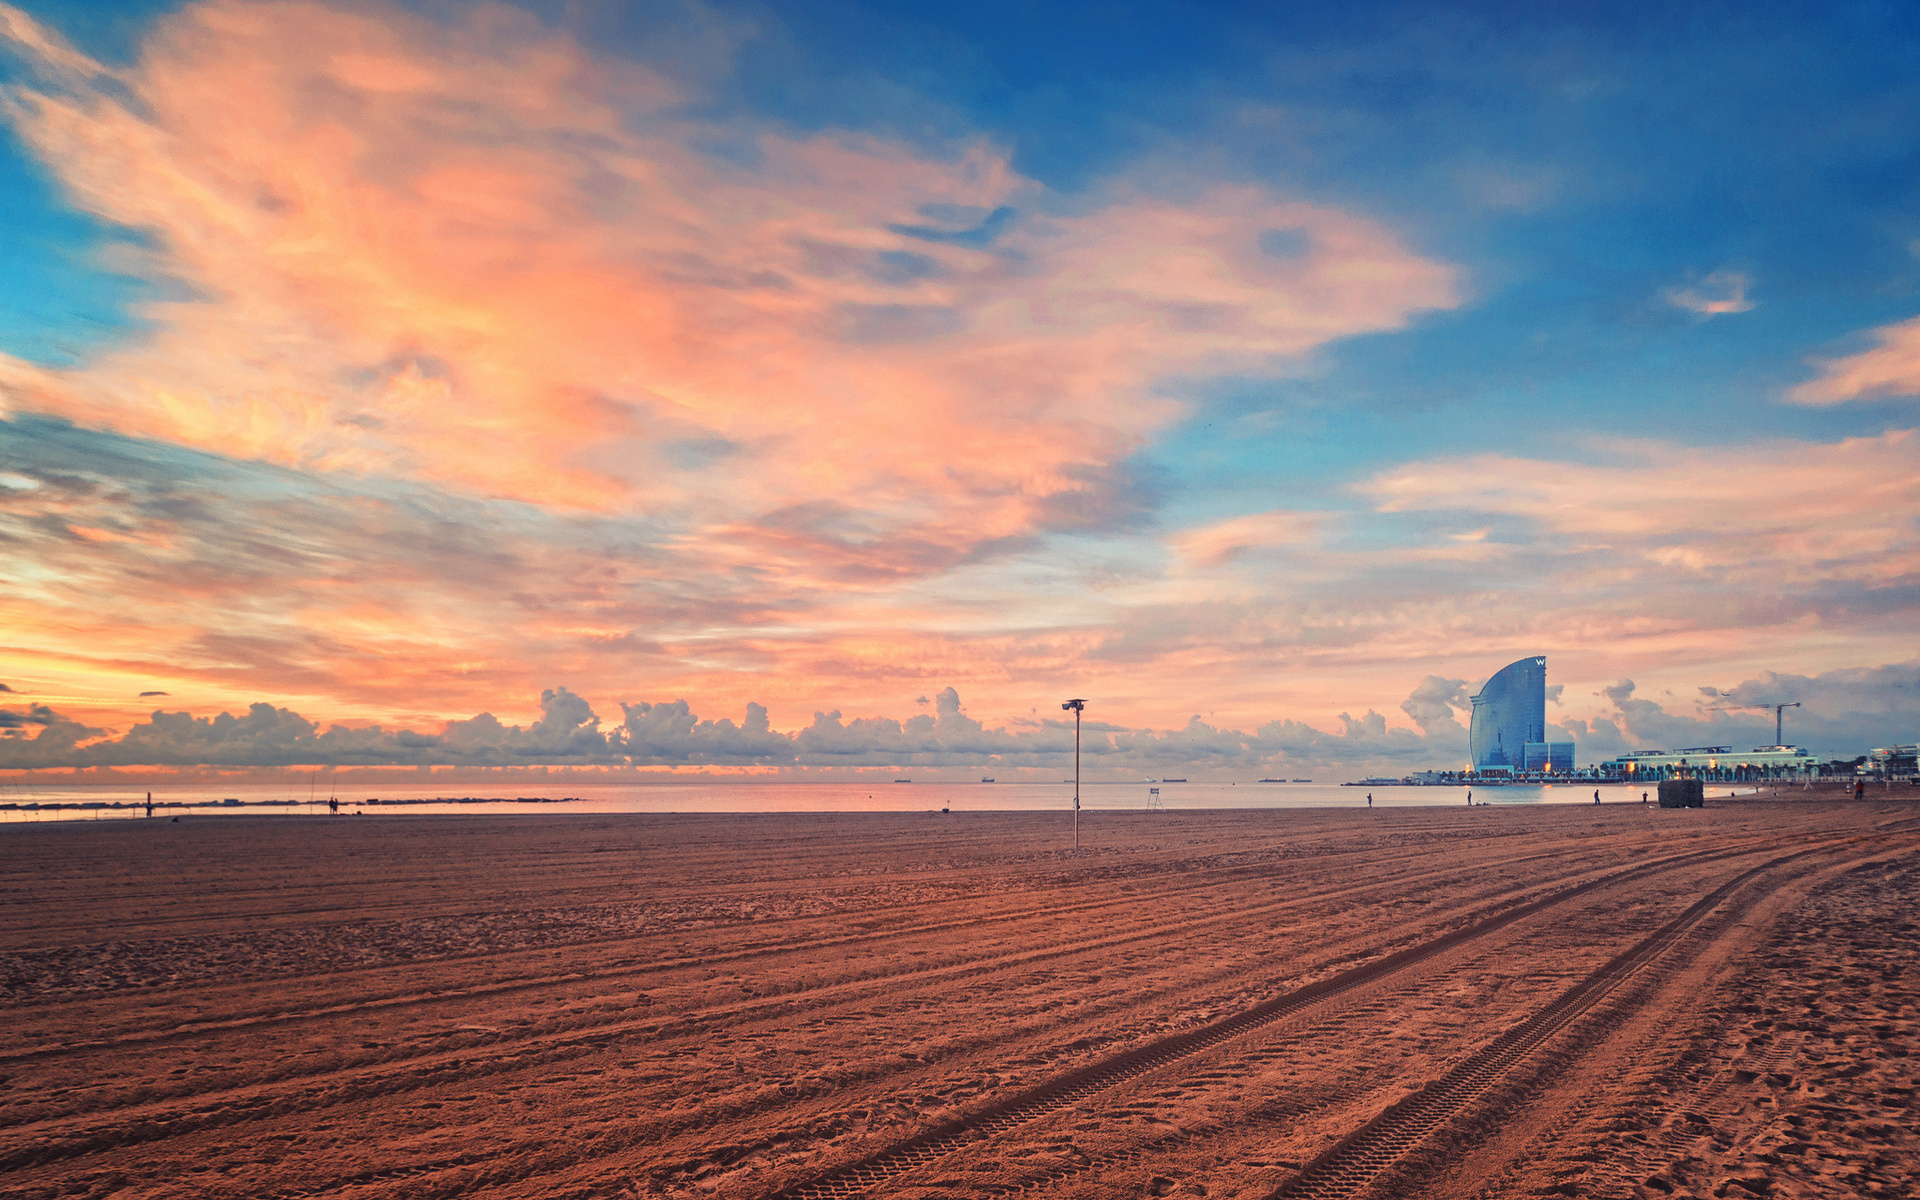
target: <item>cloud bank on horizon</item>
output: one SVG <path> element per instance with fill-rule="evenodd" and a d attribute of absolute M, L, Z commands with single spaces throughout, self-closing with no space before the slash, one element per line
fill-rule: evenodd
<path fill-rule="evenodd" d="M 1820 688 L 1908 672 L 1920 610 L 1920 252 L 1913 33 L 1863 10 L 1738 27 L 1596 15 L 1509 28 L 1496 17 L 1369 5 L 1335 17 L 1154 14 L 1076 37 L 1044 64 L 994 15 L 826 14 L 783 4 L 543 17 L 505 4 L 420 11 L 378 3 L 204 1 L 123 17 L 124 45 L 71 12 L 0 4 L 1 203 L 15 216 L 14 291 L 40 303 L 0 310 L 0 539 L 8 558 L 0 670 L 26 701 L 0 730 L 0 766 L 221 762 L 691 763 L 778 768 L 976 761 L 1050 765 L 1058 730 L 1038 716 L 1064 694 L 1099 696 L 1112 763 L 1448 765 L 1461 688 L 1517 656 L 1547 653 L 1584 761 L 1646 741 L 1714 741 L 1727 718 L 1630 709 L 1621 680 L 1689 695 L 1707 678 Z M 1898 689 L 1807 726 L 1833 754 L 1920 723 L 1920 697 Z M 691 700 L 631 707 L 604 729 L 590 706 L 633 691 Z M 246 717 L 147 713 L 141 694 Z M 1070 11 L 1039 9 L 1037 37 L 1075 30 Z M 881 717 L 941 685 L 935 714 Z M 1373 89 L 1371 71 L 1398 71 L 1419 87 Z M 1766 64 L 1812 60 L 1789 89 Z M 515 725 L 487 715 L 541 693 Z"/>
<path fill-rule="evenodd" d="M 127 767 L 374 767 L 381 766 L 802 768 L 812 770 L 943 768 L 1058 772 L 1074 753 L 1073 722 L 1048 717 L 992 728 L 966 714 L 956 689 L 942 689 L 931 700 L 934 711 L 907 718 L 844 718 L 840 711 L 814 712 L 811 724 L 787 733 L 771 729 L 766 708 L 750 702 L 741 721 L 699 719 L 686 701 L 621 703 L 622 720 L 608 729 L 587 701 L 563 687 L 541 693 L 540 718 L 526 727 L 504 724 L 490 712 L 446 723 L 439 733 L 319 724 L 283 707 L 257 701 L 241 716 L 198 717 L 158 710 L 117 737 L 42 705 L 0 709 L 0 769 Z M 1369 769 L 1457 769 L 1463 762 L 1471 707 L 1465 681 L 1429 675 L 1399 707 L 1418 729 L 1389 728 L 1382 713 L 1340 714 L 1338 733 L 1279 718 L 1246 732 L 1209 725 L 1198 715 L 1172 730 L 1132 729 L 1099 720 L 1083 724 L 1082 750 L 1096 772 L 1181 770 L 1219 773 L 1363 766 Z M 1787 693 L 1810 697 L 1795 718 L 1796 741 L 1814 746 L 1845 745 L 1862 736 L 1890 743 L 1907 733 L 1913 695 L 1920 689 L 1920 661 L 1867 671 L 1841 671 L 1814 678 L 1771 675 L 1725 690 L 1703 685 L 1691 711 L 1670 711 L 1659 701 L 1637 696 L 1633 680 L 1621 680 L 1596 694 L 1609 705 L 1606 715 L 1549 722 L 1551 738 L 1579 738 L 1595 760 L 1652 742 L 1675 745 L 1759 741 L 1764 721 L 1740 710 L 1766 706 Z"/>

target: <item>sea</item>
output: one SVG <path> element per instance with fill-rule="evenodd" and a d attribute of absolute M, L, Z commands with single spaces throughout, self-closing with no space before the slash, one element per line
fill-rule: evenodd
<path fill-rule="evenodd" d="M 702 813 L 1071 811 L 1074 788 L 1070 783 L 904 782 L 856 783 L 687 780 L 639 783 L 375 784 L 338 797 L 340 814 L 453 818 L 481 814 Z M 1237 782 L 1081 782 L 1082 811 L 1365 808 L 1370 793 L 1376 808 L 1464 806 L 1470 789 L 1458 787 Z M 303 779 L 297 783 L 158 784 L 151 789 L 156 816 L 326 816 L 329 796 L 325 780 L 316 788 Z M 147 788 L 122 785 L 0 782 L 0 822 L 145 819 Z M 1494 805 L 1592 804 L 1596 789 L 1603 804 L 1639 804 L 1646 787 L 1572 782 L 1558 786 L 1473 788 L 1472 803 Z M 1708 797 L 1754 792 L 1752 785 L 1708 787 Z"/>

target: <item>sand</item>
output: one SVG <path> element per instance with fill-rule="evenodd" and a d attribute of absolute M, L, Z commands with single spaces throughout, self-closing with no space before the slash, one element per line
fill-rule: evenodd
<path fill-rule="evenodd" d="M 1081 854 L 1069 853 L 1067 814 L 221 818 L 7 826 L 0 906 L 0 1195 L 53 1197 L 806 1196 L 1890 1196 L 1920 1193 L 1920 1107 L 1915 1100 L 1920 791 L 1874 791 L 1863 802 L 1798 792 L 1666 813 L 1637 805 L 1083 814 Z"/>

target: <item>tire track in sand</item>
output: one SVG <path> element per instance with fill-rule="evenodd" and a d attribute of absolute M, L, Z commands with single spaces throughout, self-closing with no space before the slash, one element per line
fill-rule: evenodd
<path fill-rule="evenodd" d="M 1195 1030 L 1165 1038 L 1064 1075 L 960 1119 L 937 1126 L 877 1152 L 772 1193 L 766 1200 L 819 1200 L 868 1194 L 908 1171 L 1066 1107 L 1091 1094 L 1211 1050 L 1281 1020 L 1291 1018 L 1528 917 L 1597 890 L 1696 863 L 1754 854 L 1754 848 L 1743 845 L 1690 852 L 1608 873 L 1518 905 L 1479 915 L 1472 923 L 1285 994 Z M 585 1160 L 621 1151 L 626 1145 L 605 1145 L 539 1164 L 526 1163 L 463 1178 L 462 1190 L 501 1186 L 568 1169 Z M 323 1189 L 299 1194 L 325 1194 Z"/>
<path fill-rule="evenodd" d="M 1347 1135 L 1269 1195 L 1268 1200 L 1343 1200 L 1361 1195 L 1408 1154 L 1483 1099 L 1545 1050 L 1552 1039 L 1658 960 L 1744 888 L 1781 867 L 1835 847 L 1819 846 L 1771 859 L 1728 880 L 1679 915 L 1609 961 L 1447 1073 Z"/>
<path fill-rule="evenodd" d="M 37 1137 L 36 1141 L 0 1153 L 0 1171 L 43 1165 L 99 1152 L 472 1080 L 507 1072 L 558 1064 L 636 1039 L 652 1044 L 696 1037 L 727 1022 L 794 1014 L 863 1000 L 877 990 L 910 984 L 950 983 L 1041 962 L 1059 963 L 1063 947 L 1081 957 L 1199 927 L 1219 931 L 1219 912 L 1208 912 L 1184 921 L 1092 940 L 1064 936 L 1017 951 L 996 952 L 929 967 L 871 973 L 790 992 L 660 1017 L 594 1022 L 583 1028 L 468 1042 L 458 1048 L 388 1060 L 374 1065 L 404 1069 L 368 1076 L 365 1067 L 325 1068 L 308 1075 L 290 1073 L 239 1088 L 196 1090 L 165 1101 L 87 1111 L 102 1116 L 92 1125 L 52 1141 L 35 1130 L 70 1122 L 76 1113 L 11 1126 L 13 1137 Z M 1257 923 L 1277 912 L 1338 901 L 1411 882 L 1403 878 L 1303 899 L 1286 900 L 1235 912 L 1238 921 Z M 303 1079 L 305 1088 L 260 1095 L 261 1087 Z M 1453 875 L 1453 871 L 1419 872 L 1414 879 Z M 1538 889 L 1538 879 L 1513 890 Z M 1527 854 L 1514 860 L 1516 865 L 1539 857 Z M 476 1056 L 474 1049 L 486 1047 L 495 1052 Z M 347 1013 L 373 1006 L 342 1006 Z M 826 939 L 836 946 L 850 939 Z M 1049 917 L 1059 910 L 1037 909 Z M 1465 919 L 1485 917 L 1485 909 Z M 587 976 L 561 976 L 567 982 Z"/>

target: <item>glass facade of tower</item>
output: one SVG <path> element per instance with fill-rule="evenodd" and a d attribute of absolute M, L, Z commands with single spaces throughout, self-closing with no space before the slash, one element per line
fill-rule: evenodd
<path fill-rule="evenodd" d="M 1574 770 L 1575 742 L 1556 742 L 1550 744 L 1549 770 L 1555 773 L 1570 773 Z"/>
<path fill-rule="evenodd" d="M 1478 695 L 1471 697 L 1470 754 L 1475 770 L 1493 767 L 1521 771 L 1527 770 L 1526 744 L 1545 743 L 1545 656 L 1517 660 L 1493 675 Z"/>

